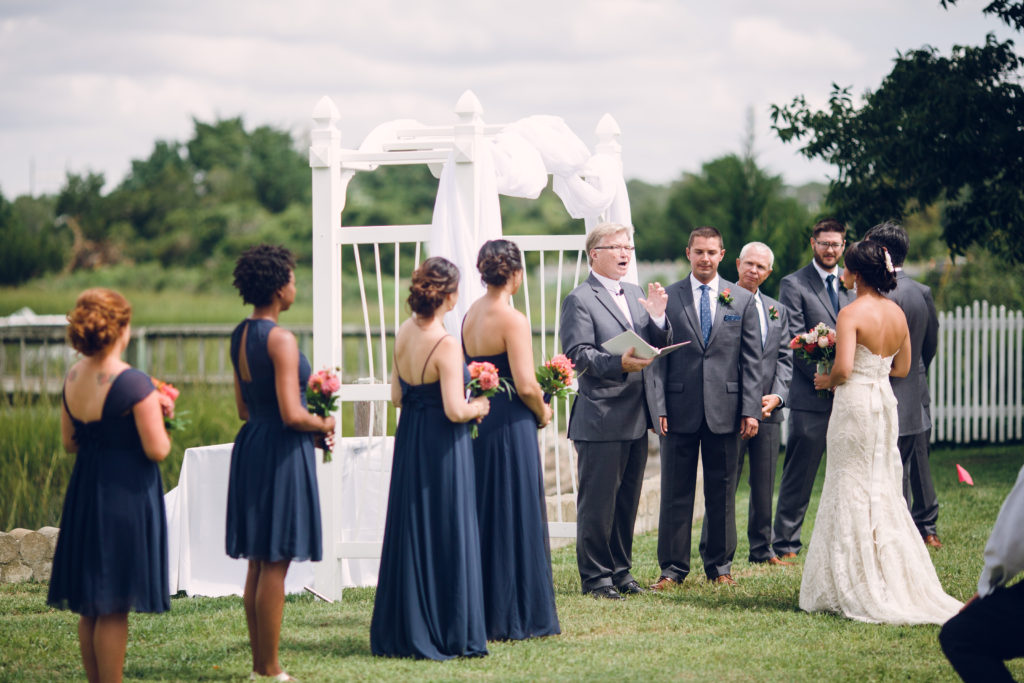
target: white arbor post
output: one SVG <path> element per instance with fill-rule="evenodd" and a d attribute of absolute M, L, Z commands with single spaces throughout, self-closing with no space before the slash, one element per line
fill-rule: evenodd
<path fill-rule="evenodd" d="M 314 257 L 313 262 L 313 371 L 326 367 L 340 367 L 342 362 L 341 310 L 334 303 L 341 286 L 341 257 L 337 234 L 345 201 L 345 189 L 340 170 L 340 132 L 336 124 L 340 117 L 337 107 L 330 98 L 325 96 L 318 102 L 313 113 L 315 125 L 311 132 L 309 156 L 312 178 L 312 224 Z M 342 589 L 334 545 L 338 536 L 337 522 L 340 502 L 337 495 L 332 495 L 333 483 L 323 478 L 334 479 L 335 471 L 321 466 L 319 470 L 322 531 L 324 561 L 315 564 L 315 583 L 318 591 L 332 598 L 340 599 Z"/>

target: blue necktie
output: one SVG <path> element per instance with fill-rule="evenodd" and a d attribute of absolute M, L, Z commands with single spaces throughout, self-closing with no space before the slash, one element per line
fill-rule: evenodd
<path fill-rule="evenodd" d="M 835 284 L 836 276 L 833 274 L 829 274 L 826 279 L 827 289 L 835 313 L 837 316 L 840 309 L 838 295 L 835 288 Z"/>
<path fill-rule="evenodd" d="M 710 335 L 712 324 L 710 306 L 709 289 L 709 285 L 701 285 L 700 312 L 700 323 L 704 344 L 706 345 Z"/>

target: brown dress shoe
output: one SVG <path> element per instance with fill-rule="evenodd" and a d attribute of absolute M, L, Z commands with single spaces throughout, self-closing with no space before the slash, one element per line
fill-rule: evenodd
<path fill-rule="evenodd" d="M 665 576 L 661 576 L 658 580 L 648 588 L 653 591 L 661 591 L 673 588 L 682 584 L 680 582 Z"/>
<path fill-rule="evenodd" d="M 942 548 L 943 545 L 936 534 L 930 534 L 925 536 L 924 536 L 923 540 L 926 545 L 933 548 L 938 549 Z"/>
<path fill-rule="evenodd" d="M 786 560 L 795 559 L 798 557 L 797 553 L 791 552 L 787 552 L 779 556 L 781 560 Z"/>
<path fill-rule="evenodd" d="M 796 564 L 793 562 L 783 560 L 776 556 L 774 556 L 763 562 L 766 564 L 778 566 L 793 566 Z"/>
<path fill-rule="evenodd" d="M 731 574 L 723 574 L 718 576 L 711 580 L 712 583 L 724 585 L 734 586 L 738 585 L 736 581 L 731 577 Z"/>

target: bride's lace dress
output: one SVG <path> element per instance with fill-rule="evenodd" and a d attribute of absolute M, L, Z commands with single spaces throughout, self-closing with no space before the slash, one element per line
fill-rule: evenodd
<path fill-rule="evenodd" d="M 896 403 L 888 377 L 893 357 L 882 357 L 857 344 L 851 377 L 836 389 L 828 430 L 825 480 L 802 577 L 799 604 L 802 610 L 834 612 L 855 620 L 896 624 L 943 623 L 956 614 L 963 604 L 943 591 L 927 550 L 915 526 L 902 493 L 902 466 L 897 444 L 898 430 Z"/>

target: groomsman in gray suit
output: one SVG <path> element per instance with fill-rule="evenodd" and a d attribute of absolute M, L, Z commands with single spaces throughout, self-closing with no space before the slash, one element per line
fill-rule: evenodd
<path fill-rule="evenodd" d="M 703 466 L 707 540 L 700 550 L 708 581 L 735 586 L 730 569 L 736 546 L 735 511 L 735 478 L 741 440 L 757 435 L 761 410 L 761 346 L 760 327 L 753 294 L 719 277 L 717 270 L 725 252 L 721 234 L 713 227 L 700 227 L 691 233 L 686 253 L 693 269 L 688 277 L 668 287 L 666 315 L 678 339 L 692 342 L 664 358 L 666 416 L 661 451 L 661 502 L 658 538 L 658 559 L 662 574 L 651 589 L 662 590 L 681 583 L 690 571 L 691 536 L 698 456 Z"/>
<path fill-rule="evenodd" d="M 826 433 L 832 406 L 832 394 L 819 398 L 813 384 L 816 365 L 794 357 L 792 382 L 790 386 L 787 446 L 773 530 L 773 548 L 777 556 L 785 560 L 796 558 L 802 546 L 800 535 L 811 493 L 826 443 Z M 810 241 L 814 256 L 810 264 L 782 279 L 779 299 L 790 315 L 790 338 L 806 331 L 821 322 L 834 329 L 839 310 L 852 301 L 852 295 L 841 286 L 841 273 L 838 264 L 845 248 L 845 226 L 836 219 L 828 218 L 815 223 Z"/>
<path fill-rule="evenodd" d="M 578 390 L 570 415 L 568 433 L 578 454 L 577 559 L 583 593 L 619 601 L 623 594 L 645 593 L 631 573 L 631 553 L 634 527 L 648 451 L 647 429 L 660 429 L 660 419 L 665 413 L 660 374 L 649 359 L 638 358 L 631 349 L 622 355 L 609 354 L 601 345 L 630 328 L 650 345 L 661 347 L 671 343 L 672 331 L 666 320 L 666 290 L 658 283 L 648 284 L 647 297 L 638 285 L 620 281 L 627 273 L 632 255 L 632 227 L 609 223 L 598 225 L 587 236 L 585 245 L 592 274 L 564 299 L 560 319 L 560 337 L 563 350 L 574 363 L 578 378 Z"/>
<path fill-rule="evenodd" d="M 786 401 L 792 376 L 792 353 L 789 347 L 789 317 L 786 308 L 758 289 L 770 275 L 774 264 L 774 253 L 765 243 L 751 242 L 743 247 L 737 260 L 738 284 L 753 294 L 760 322 L 762 350 L 761 355 L 762 394 L 761 399 L 761 422 L 756 436 L 745 442 L 746 449 L 742 444 L 737 469 L 737 482 L 743 467 L 744 451 L 749 451 L 749 471 L 748 478 L 750 489 L 748 520 L 749 562 L 777 565 L 793 564 L 778 558 L 772 548 L 772 505 L 777 462 L 781 441 L 782 407 Z"/>
<path fill-rule="evenodd" d="M 885 246 L 897 273 L 897 287 L 887 295 L 901 307 L 907 319 L 911 341 L 911 372 L 904 378 L 891 378 L 892 387 L 898 402 L 899 435 L 898 443 L 903 465 L 904 493 L 916 525 L 926 544 L 937 549 L 943 547 L 937 533 L 938 503 L 930 471 L 929 446 L 931 429 L 930 400 L 927 373 L 937 348 L 938 330 L 938 318 L 930 288 L 909 277 L 902 268 L 909 246 L 909 237 L 903 227 L 897 223 L 889 221 L 871 228 L 864 238 Z"/>

